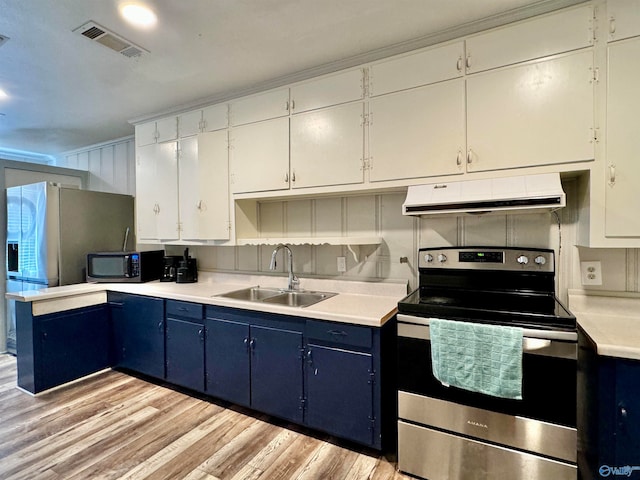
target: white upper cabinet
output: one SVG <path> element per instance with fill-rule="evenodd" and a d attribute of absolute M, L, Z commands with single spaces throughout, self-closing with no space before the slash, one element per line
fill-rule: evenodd
<path fill-rule="evenodd" d="M 229 109 L 229 122 L 230 126 L 236 126 L 289 115 L 289 88 L 274 90 L 248 97 L 244 97 L 232 102 Z"/>
<path fill-rule="evenodd" d="M 640 38 L 635 38 L 630 40 L 608 45 L 607 129 L 606 154 L 606 186 L 605 235 L 609 237 L 640 237 L 640 190 L 637 183 L 640 178 L 640 136 L 638 132 L 638 114 L 640 107 Z"/>
<path fill-rule="evenodd" d="M 467 77 L 467 171 L 476 171 L 502 169 L 590 160 L 594 158 L 594 117 L 593 52 L 587 50 L 491 71 Z"/>
<path fill-rule="evenodd" d="M 136 146 L 143 146 L 155 143 L 161 143 L 170 141 L 174 141 L 178 138 L 177 125 L 177 117 L 174 116 L 161 119 L 151 122 L 136 125 L 135 128 Z"/>
<path fill-rule="evenodd" d="M 136 203 L 137 237 L 139 241 L 150 240 L 175 240 L 179 239 L 177 163 L 177 146 L 175 142 L 160 143 L 137 148 L 136 157 Z"/>
<path fill-rule="evenodd" d="M 453 174 L 464 172 L 465 139 L 465 95 L 463 79 L 457 79 L 370 99 L 369 106 L 370 181 L 394 180 Z"/>
<path fill-rule="evenodd" d="M 593 44 L 593 6 L 586 5 L 548 14 L 472 36 L 466 39 L 466 73 L 472 73 L 544 57 L 555 54 L 587 47 Z"/>
<path fill-rule="evenodd" d="M 464 65 L 464 43 L 461 41 L 424 50 L 396 57 L 372 64 L 369 68 L 369 90 L 370 96 L 376 96 L 429 84 L 462 76 Z"/>
<path fill-rule="evenodd" d="M 197 137 L 184 138 L 180 144 L 179 169 L 179 201 L 180 237 L 184 240 L 216 240 L 229 238 L 229 200 L 227 130 L 221 130 L 199 134 Z"/>
<path fill-rule="evenodd" d="M 290 90 L 291 99 L 290 104 L 291 113 L 300 113 L 316 109 L 363 99 L 364 97 L 364 69 L 355 69 L 326 76 L 292 86 Z"/>
<path fill-rule="evenodd" d="M 292 188 L 363 183 L 363 143 L 364 133 L 363 120 L 364 106 L 362 101 L 309 112 L 291 117 L 291 171 L 290 175 Z"/>
<path fill-rule="evenodd" d="M 178 117 L 179 131 L 181 138 L 195 135 L 202 132 L 213 131 L 223 129 L 228 126 L 228 108 L 227 104 L 218 104 L 207 107 L 203 109 L 185 113 Z"/>
<path fill-rule="evenodd" d="M 609 0 L 607 3 L 608 29 L 608 37 L 609 41 L 614 41 L 640 35 L 640 0 Z"/>
<path fill-rule="evenodd" d="M 289 117 L 284 117 L 241 126 L 230 129 L 229 134 L 230 162 L 230 178 L 232 193 L 253 192 L 288 189 L 290 180 L 289 169 Z"/>

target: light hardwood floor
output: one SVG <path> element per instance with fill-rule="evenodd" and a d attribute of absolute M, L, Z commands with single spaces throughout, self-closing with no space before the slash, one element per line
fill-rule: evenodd
<path fill-rule="evenodd" d="M 116 371 L 109 371 L 34 397 L 16 389 L 16 359 L 9 355 L 0 355 L 0 479 L 65 479 L 186 479 L 190 480 L 239 479 L 247 480 L 308 479 L 360 479 L 391 480 L 410 479 L 395 471 L 395 464 L 373 451 L 355 447 L 348 448 L 334 439 L 234 406 L 199 398 Z"/>

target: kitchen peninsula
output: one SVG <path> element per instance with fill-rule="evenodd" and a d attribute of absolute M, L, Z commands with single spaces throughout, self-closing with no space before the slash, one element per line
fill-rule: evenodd
<path fill-rule="evenodd" d="M 281 288 L 284 280 L 280 277 L 203 273 L 199 283 L 185 284 L 154 282 L 142 284 L 82 284 L 11 294 L 7 298 L 17 300 L 18 387 L 35 394 L 111 367 L 118 368 L 244 406 L 380 450 L 388 442 L 393 442 L 393 433 L 388 433 L 395 420 L 393 377 L 394 360 L 395 316 L 397 303 L 407 292 L 407 283 L 378 283 L 301 279 L 301 290 L 338 293 L 304 308 L 227 298 L 220 295 L 254 286 Z"/>

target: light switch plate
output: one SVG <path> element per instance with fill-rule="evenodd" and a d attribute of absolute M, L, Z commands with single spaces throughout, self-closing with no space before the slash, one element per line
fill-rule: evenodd
<path fill-rule="evenodd" d="M 337 257 L 337 271 L 340 272 L 346 272 L 346 257 Z"/>
<path fill-rule="evenodd" d="M 581 275 L 582 285 L 602 285 L 602 270 L 600 261 L 589 261 L 587 262 L 581 262 Z"/>

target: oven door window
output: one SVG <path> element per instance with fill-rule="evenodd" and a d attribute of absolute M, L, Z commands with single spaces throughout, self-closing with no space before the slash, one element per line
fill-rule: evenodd
<path fill-rule="evenodd" d="M 523 357 L 523 385 L 522 400 L 512 400 L 499 398 L 442 385 L 433 375 L 431 365 L 431 349 L 429 340 L 404 337 L 398 337 L 398 389 L 404 391 L 501 413 L 526 417 L 571 427 L 576 427 L 576 360 L 525 353 Z"/>

